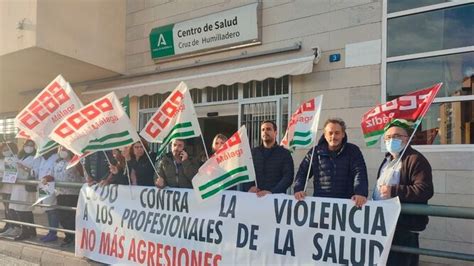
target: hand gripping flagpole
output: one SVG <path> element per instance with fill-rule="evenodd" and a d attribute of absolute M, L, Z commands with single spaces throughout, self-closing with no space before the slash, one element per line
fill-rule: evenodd
<path fill-rule="evenodd" d="M 316 151 L 316 146 L 313 146 L 313 149 L 310 157 L 310 161 L 308 169 L 303 192 L 307 193 L 306 192 L 306 191 L 308 183 L 310 173 L 312 165 L 314 155 L 315 149 Z"/>

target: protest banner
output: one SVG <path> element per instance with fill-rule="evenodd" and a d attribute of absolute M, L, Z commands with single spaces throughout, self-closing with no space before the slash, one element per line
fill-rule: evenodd
<path fill-rule="evenodd" d="M 133 264 L 162 265 L 289 265 L 306 264 L 317 265 L 346 264 L 369 265 L 385 265 L 400 210 L 400 204 L 398 198 L 380 201 L 370 201 L 361 208 L 357 208 L 351 200 L 343 199 L 306 197 L 304 201 L 296 201 L 294 197 L 282 194 L 272 194 L 259 199 L 255 194 L 233 191 L 224 191 L 218 195 L 200 203 L 195 200 L 194 190 L 188 189 L 161 189 L 150 187 L 113 185 L 105 186 L 96 185 L 92 186 L 84 185 L 81 190 L 76 213 L 76 223 L 75 254 L 108 264 L 128 265 Z"/>
<path fill-rule="evenodd" d="M 246 127 L 242 126 L 238 131 L 227 140 L 219 150 L 215 152 L 213 156 L 202 165 L 197 173 L 192 180 L 193 187 L 199 200 L 203 200 L 213 196 L 220 192 L 237 184 L 255 180 L 255 173 L 250 146 L 247 135 Z"/>
<path fill-rule="evenodd" d="M 300 106 L 291 117 L 285 134 L 280 144 L 290 151 L 294 151 L 296 147 L 297 148 L 305 148 L 310 146 L 314 143 L 316 138 L 321 110 L 322 105 L 323 95 L 320 95 L 300 105 Z"/>
<path fill-rule="evenodd" d="M 15 118 L 15 125 L 35 142 L 37 146 L 37 157 L 57 147 L 57 143 L 49 138 L 53 128 L 57 125 L 67 116 L 82 107 L 82 103 L 69 84 L 60 74 L 33 99 Z"/>
<path fill-rule="evenodd" d="M 378 105 L 363 115 L 361 125 L 365 141 L 367 146 L 371 146 L 377 143 L 383 134 L 384 132 L 384 127 L 394 119 L 404 119 L 412 121 L 418 126 L 428 110 L 435 97 L 442 85 L 442 83 L 438 83 L 432 87 L 416 91 L 400 97 L 381 105 Z"/>
<path fill-rule="evenodd" d="M 10 157 L 4 157 L 4 170 L 3 175 L 2 182 L 7 183 L 15 183 L 18 175 L 18 171 L 16 161 L 19 160 L 15 157 L 8 156 Z"/>
<path fill-rule="evenodd" d="M 15 137 L 16 138 L 28 140 L 32 138 L 28 135 L 28 133 L 27 135 L 25 131 L 21 130 L 19 130 L 19 131 Z"/>
<path fill-rule="evenodd" d="M 86 153 L 98 151 L 109 150 L 129 145 L 140 140 L 138 135 L 132 125 L 130 120 L 124 111 L 114 92 L 112 92 L 74 112 L 68 116 L 59 124 L 52 131 L 50 138 L 62 145 L 77 155 L 82 156 Z"/>
<path fill-rule="evenodd" d="M 192 99 L 187 86 L 184 82 L 181 82 L 171 93 L 147 123 L 140 133 L 143 138 L 149 142 L 156 143 L 161 143 L 160 147 L 157 154 L 160 156 L 166 148 L 169 143 L 174 139 L 186 139 L 200 136 L 202 135 Z"/>

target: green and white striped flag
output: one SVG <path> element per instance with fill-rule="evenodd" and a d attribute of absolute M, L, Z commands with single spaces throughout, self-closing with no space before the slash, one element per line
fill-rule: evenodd
<path fill-rule="evenodd" d="M 318 128 L 319 121 L 321 110 L 323 95 L 321 95 L 302 104 L 295 112 L 292 116 L 288 124 L 287 130 L 283 139 L 280 144 L 291 151 L 298 147 L 302 148 L 311 146 L 315 141 Z"/>
<path fill-rule="evenodd" d="M 60 74 L 55 79 L 48 84 L 15 118 L 15 124 L 24 134 L 29 136 L 36 144 L 38 148 L 36 156 L 40 156 L 57 147 L 57 143 L 48 137 L 56 126 L 63 121 L 63 119 L 75 111 L 82 107 L 82 103 L 69 84 Z"/>
<path fill-rule="evenodd" d="M 50 138 L 67 148 L 77 155 L 81 156 L 86 153 L 113 149 L 127 146 L 139 141 L 139 137 L 129 119 L 116 95 L 112 92 L 74 112 L 68 116 L 57 126 L 52 131 Z"/>
<path fill-rule="evenodd" d="M 233 136 L 229 138 L 221 148 L 207 161 L 202 165 L 197 173 L 192 180 L 193 187 L 200 200 L 204 200 L 209 198 L 228 188 L 240 183 L 255 181 L 255 172 L 249 143 L 245 126 L 242 126 Z"/>
<path fill-rule="evenodd" d="M 168 144 L 174 139 L 186 139 L 201 136 L 201 131 L 190 93 L 187 86 L 183 81 L 171 93 L 141 131 L 140 135 L 149 142 L 156 143 L 161 143 L 160 149 L 158 151 L 158 157 L 162 154 Z"/>

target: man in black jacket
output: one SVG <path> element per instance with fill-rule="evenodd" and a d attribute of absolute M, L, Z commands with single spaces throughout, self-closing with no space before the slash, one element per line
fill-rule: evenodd
<path fill-rule="evenodd" d="M 337 118 L 331 118 L 326 121 L 324 125 L 324 133 L 315 149 L 312 162 L 311 169 L 309 167 L 313 149 L 309 151 L 301 163 L 296 176 L 295 187 L 295 198 L 302 201 L 307 194 L 304 190 L 309 169 L 309 177 L 314 176 L 314 192 L 312 196 L 338 198 L 351 198 L 354 202 L 356 206 L 361 207 L 366 201 L 368 193 L 368 189 L 367 168 L 362 154 L 359 148 L 355 145 L 347 142 L 347 136 L 345 132 L 346 127 L 344 120 Z"/>
<path fill-rule="evenodd" d="M 385 146 L 388 152 L 385 157 L 380 167 L 377 175 L 378 179 L 373 195 L 373 200 L 380 200 L 398 197 L 401 203 L 410 203 L 427 204 L 428 200 L 433 196 L 434 191 L 432 179 L 432 170 L 430 164 L 422 154 L 408 146 L 409 137 L 412 132 L 409 121 L 397 119 L 386 126 L 384 137 Z M 415 215 L 401 214 L 399 217 L 392 244 L 419 248 L 419 232 L 424 230 L 428 222 L 428 217 L 423 215 Z M 417 254 L 402 253 L 390 251 L 387 263 L 387 265 L 418 265 L 419 257 Z M 406 146 L 406 152 L 402 152 Z M 403 154 L 400 161 L 400 155 Z"/>
<path fill-rule="evenodd" d="M 256 183 L 248 183 L 244 184 L 244 190 L 252 193 L 256 193 L 258 197 L 262 197 L 268 194 L 277 193 L 286 193 L 286 191 L 293 181 L 294 171 L 294 167 L 293 160 L 289 151 L 277 144 L 276 140 L 277 130 L 276 124 L 272 121 L 266 120 L 268 121 L 263 121 L 260 127 L 261 131 L 262 144 L 258 147 L 252 149 L 252 154 L 256 177 Z"/>

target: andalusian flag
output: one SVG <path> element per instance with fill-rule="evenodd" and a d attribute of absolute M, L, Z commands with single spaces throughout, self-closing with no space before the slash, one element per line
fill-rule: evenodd
<path fill-rule="evenodd" d="M 223 146 L 207 161 L 202 165 L 192 181 L 194 189 L 199 199 L 203 200 L 213 196 L 220 192 L 237 184 L 255 180 L 255 174 L 251 151 L 245 126 L 242 126 L 233 136 L 229 138 Z"/>
<path fill-rule="evenodd" d="M 77 155 L 82 156 L 86 153 L 109 150 L 122 147 L 127 146 L 139 141 L 139 137 L 114 92 L 112 92 L 76 111 L 67 117 L 57 126 L 53 130 L 50 137 Z"/>
<path fill-rule="evenodd" d="M 63 121 L 64 118 L 82 107 L 82 104 L 78 97 L 72 89 L 69 83 L 60 75 L 59 75 L 28 104 L 18 115 L 15 119 L 15 124 L 20 130 L 22 134 L 30 136 L 37 146 L 37 157 L 57 147 L 57 143 L 48 137 L 56 126 Z"/>
<path fill-rule="evenodd" d="M 315 141 L 318 128 L 319 121 L 321 110 L 323 95 L 321 95 L 302 104 L 295 112 L 292 116 L 288 124 L 287 130 L 284 137 L 281 142 L 281 145 L 291 151 L 298 147 L 302 148 L 311 146 Z"/>
<path fill-rule="evenodd" d="M 187 85 L 182 81 L 160 107 L 147 123 L 140 133 L 141 136 L 149 142 L 158 143 L 162 143 L 158 152 L 159 157 L 168 144 L 174 139 L 186 139 L 196 137 L 201 135 L 201 131 L 190 93 Z"/>
<path fill-rule="evenodd" d="M 431 87 L 416 91 L 400 97 L 381 105 L 378 105 L 374 108 L 363 115 L 361 125 L 365 141 L 367 146 L 371 146 L 377 143 L 378 141 L 384 133 L 384 127 L 394 119 L 405 119 L 411 121 L 415 121 L 415 124 L 419 124 L 428 110 L 443 83 L 439 83 Z"/>

